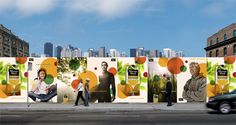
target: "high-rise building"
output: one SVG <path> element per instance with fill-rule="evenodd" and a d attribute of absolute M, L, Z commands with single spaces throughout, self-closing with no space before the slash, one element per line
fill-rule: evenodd
<path fill-rule="evenodd" d="M 101 57 L 105 57 L 106 56 L 105 53 L 105 47 L 100 47 L 99 49 L 98 56 Z"/>
<path fill-rule="evenodd" d="M 149 57 L 159 57 L 158 50 L 151 50 L 149 53 Z"/>
<path fill-rule="evenodd" d="M 164 48 L 163 51 L 163 56 L 167 58 L 173 57 L 172 56 L 172 50 L 169 48 Z"/>
<path fill-rule="evenodd" d="M 72 57 L 72 53 L 74 49 L 75 48 L 70 45 L 65 45 L 62 50 L 61 53 L 61 57 Z"/>
<path fill-rule="evenodd" d="M 17 36 L 12 33 L 11 30 L 10 30 L 6 28 L 1 24 L 0 25 L 0 57 L 28 57 L 29 55 L 29 45 L 26 41 L 22 40 Z"/>
<path fill-rule="evenodd" d="M 115 49 L 110 49 L 110 57 L 117 57 L 117 50 Z"/>
<path fill-rule="evenodd" d="M 207 47 L 203 49 L 207 50 L 206 51 L 206 56 L 209 57 L 220 57 L 236 55 L 236 23 L 234 23 L 220 30 L 216 33 L 211 36 L 207 39 Z"/>
<path fill-rule="evenodd" d="M 171 56 L 169 57 L 176 57 L 176 53 L 173 49 L 171 52 Z"/>
<path fill-rule="evenodd" d="M 178 51 L 176 54 L 177 57 L 184 57 L 183 51 Z"/>
<path fill-rule="evenodd" d="M 99 52 L 98 51 L 94 51 L 94 57 L 99 57 Z"/>
<path fill-rule="evenodd" d="M 130 51 L 130 57 L 136 57 L 136 53 L 137 49 L 135 48 L 131 48 Z"/>
<path fill-rule="evenodd" d="M 94 57 L 94 48 L 89 48 L 88 51 L 88 57 Z"/>
<path fill-rule="evenodd" d="M 55 57 L 60 58 L 61 57 L 61 53 L 63 48 L 60 46 L 56 46 L 55 48 L 54 55 Z"/>
<path fill-rule="evenodd" d="M 47 57 L 53 57 L 53 44 L 49 42 L 46 42 L 44 45 L 44 53 L 46 56 Z"/>
<path fill-rule="evenodd" d="M 144 47 L 139 47 L 141 48 L 137 48 L 136 55 L 136 57 L 145 56 L 145 52 Z"/>
<path fill-rule="evenodd" d="M 82 57 L 82 53 L 80 48 L 75 48 L 72 52 L 72 57 Z"/>

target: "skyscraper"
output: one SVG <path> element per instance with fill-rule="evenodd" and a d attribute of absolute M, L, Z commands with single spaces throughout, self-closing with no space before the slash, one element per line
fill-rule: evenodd
<path fill-rule="evenodd" d="M 117 50 L 115 49 L 110 49 L 110 57 L 117 57 Z"/>
<path fill-rule="evenodd" d="M 135 48 L 131 48 L 130 51 L 130 57 L 136 57 L 136 53 L 137 49 Z"/>
<path fill-rule="evenodd" d="M 172 57 L 172 50 L 169 48 L 164 48 L 163 51 L 163 56 L 167 58 Z"/>
<path fill-rule="evenodd" d="M 98 56 L 101 57 L 105 57 L 105 47 L 100 47 L 99 49 Z"/>
<path fill-rule="evenodd" d="M 80 48 L 75 48 L 72 53 L 72 57 L 82 57 L 82 53 Z"/>
<path fill-rule="evenodd" d="M 158 50 L 151 50 L 149 53 L 149 57 L 159 57 Z"/>
<path fill-rule="evenodd" d="M 89 48 L 88 51 L 88 57 L 94 57 L 94 48 Z"/>
<path fill-rule="evenodd" d="M 55 48 L 54 55 L 55 57 L 60 58 L 61 56 L 61 52 L 63 48 L 60 46 L 56 46 Z"/>
<path fill-rule="evenodd" d="M 62 50 L 61 53 L 61 57 L 72 57 L 72 52 L 74 49 L 75 48 L 70 45 L 65 45 Z"/>
<path fill-rule="evenodd" d="M 44 45 L 44 55 L 46 55 L 46 57 L 53 57 L 53 44 L 49 42 L 46 42 Z"/>

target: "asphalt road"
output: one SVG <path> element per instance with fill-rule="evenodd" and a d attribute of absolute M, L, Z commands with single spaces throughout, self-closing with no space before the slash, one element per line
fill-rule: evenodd
<path fill-rule="evenodd" d="M 127 111 L 105 112 L 89 112 L 67 111 L 10 111 L 0 111 L 0 124 L 3 125 L 37 125 L 41 124 L 46 125 L 48 124 L 53 125 L 108 125 L 116 125 L 114 124 L 123 125 L 191 125 L 205 125 L 203 124 L 210 125 L 234 125 L 236 122 L 236 116 L 235 112 L 232 114 L 223 115 L 217 112 L 201 111 L 161 111 L 157 110 L 155 111 L 151 111 L 133 112 Z"/>

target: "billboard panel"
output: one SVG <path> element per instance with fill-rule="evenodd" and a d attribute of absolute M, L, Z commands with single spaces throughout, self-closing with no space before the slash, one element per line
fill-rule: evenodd
<path fill-rule="evenodd" d="M 145 103 L 147 102 L 148 90 L 147 79 L 148 75 L 148 71 L 147 62 L 148 62 L 146 57 L 137 57 L 135 58 L 118 58 L 118 71 L 117 76 L 118 74 L 118 79 L 116 83 L 117 89 L 117 100 L 116 98 L 115 102 L 128 102 Z"/>
<path fill-rule="evenodd" d="M 4 58 L 0 58 L 0 98 L 0 102 L 26 102 L 27 100 L 27 79 L 28 75 L 27 70 L 27 57 L 22 57 L 10 58 L 2 57 Z"/>
<path fill-rule="evenodd" d="M 80 57 L 82 58 L 59 58 L 58 61 L 58 77 L 57 75 L 58 81 L 58 103 L 75 103 L 75 102 L 77 95 L 78 84 L 81 82 L 85 83 L 83 82 L 85 81 L 84 77 L 86 76 L 89 76 L 90 78 L 90 73 L 86 71 L 87 67 L 87 58 L 86 58 Z"/>
<path fill-rule="evenodd" d="M 236 89 L 236 60 L 235 62 L 236 57 L 232 57 L 225 57 L 211 58 L 207 58 L 207 97 L 211 97 L 220 94 L 222 94 L 230 92 Z"/>
<path fill-rule="evenodd" d="M 30 102 L 57 102 L 57 59 L 55 58 L 29 58 L 28 67 L 28 72 L 29 88 L 28 97 Z"/>
<path fill-rule="evenodd" d="M 166 87 L 167 77 L 170 77 L 171 87 L 171 98 L 173 102 L 176 102 L 176 93 L 177 88 L 176 75 L 170 71 L 175 71 L 175 63 L 172 63 L 175 61 L 173 61 L 169 58 L 149 58 L 148 67 L 149 76 L 148 79 L 148 102 L 155 102 L 153 103 L 160 102 L 166 102 Z"/>

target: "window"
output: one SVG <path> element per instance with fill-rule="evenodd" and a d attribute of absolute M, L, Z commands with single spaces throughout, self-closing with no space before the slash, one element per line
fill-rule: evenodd
<path fill-rule="evenodd" d="M 210 47 L 212 44 L 212 40 L 210 40 Z"/>
<path fill-rule="evenodd" d="M 217 36 L 216 41 L 217 44 L 219 42 L 219 38 Z"/>
<path fill-rule="evenodd" d="M 224 56 L 228 55 L 227 54 L 227 49 L 228 48 L 224 47 L 223 52 L 224 52 Z"/>
<path fill-rule="evenodd" d="M 227 40 L 227 36 L 228 35 L 224 34 L 224 40 Z"/>
<path fill-rule="evenodd" d="M 219 50 L 217 48 L 216 53 L 216 57 L 220 56 L 219 55 Z"/>
<path fill-rule="evenodd" d="M 235 56 L 236 54 L 236 44 L 234 44 L 233 48 L 233 52 Z"/>
<path fill-rule="evenodd" d="M 210 51 L 209 56 L 210 57 L 212 57 L 212 51 Z"/>
<path fill-rule="evenodd" d="M 236 29 L 234 30 L 233 31 L 233 37 L 236 37 Z"/>

